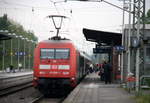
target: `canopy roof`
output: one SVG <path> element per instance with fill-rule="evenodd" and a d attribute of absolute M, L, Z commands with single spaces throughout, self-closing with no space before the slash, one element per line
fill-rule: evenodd
<path fill-rule="evenodd" d="M 11 39 L 11 36 L 10 36 L 6 34 L 0 33 L 0 40 L 4 40 Z"/>
<path fill-rule="evenodd" d="M 107 45 L 113 45 L 113 46 L 117 45 L 121 45 L 122 38 L 122 34 L 120 33 L 109 32 L 101 31 L 93 30 L 84 28 L 83 31 L 85 37 L 87 41 L 90 41 L 100 43 L 105 43 Z"/>

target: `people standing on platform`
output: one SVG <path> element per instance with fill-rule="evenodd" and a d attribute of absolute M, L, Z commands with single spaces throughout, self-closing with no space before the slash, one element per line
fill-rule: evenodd
<path fill-rule="evenodd" d="M 10 67 L 10 72 L 15 72 L 13 65 L 10 65 L 9 69 Z"/>
<path fill-rule="evenodd" d="M 20 72 L 22 68 L 22 64 L 20 63 L 18 64 L 19 68 L 19 70 Z"/>
<path fill-rule="evenodd" d="M 104 76 L 105 84 L 110 83 L 111 83 L 111 76 L 112 68 L 109 62 L 104 61 L 104 66 L 103 64 L 104 72 Z"/>
<path fill-rule="evenodd" d="M 90 72 L 90 65 L 89 61 L 86 65 L 87 73 L 88 75 Z"/>
<path fill-rule="evenodd" d="M 98 75 L 100 76 L 100 80 L 103 81 L 104 81 L 104 71 L 103 64 L 100 64 L 99 67 L 99 74 Z"/>
<path fill-rule="evenodd" d="M 97 64 L 99 63 L 95 64 L 95 72 L 96 74 L 99 70 L 99 64 Z"/>
<path fill-rule="evenodd" d="M 90 73 L 94 72 L 93 71 L 93 64 L 91 62 L 90 66 L 89 70 L 90 68 Z"/>

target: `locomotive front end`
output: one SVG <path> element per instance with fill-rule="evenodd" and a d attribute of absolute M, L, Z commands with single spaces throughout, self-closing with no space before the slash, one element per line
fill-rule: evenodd
<path fill-rule="evenodd" d="M 34 86 L 38 88 L 39 90 L 54 89 L 60 88 L 73 87 L 77 85 L 75 75 L 76 70 L 76 66 L 72 64 L 76 64 L 75 59 L 75 57 L 71 55 L 73 54 L 72 51 L 73 48 L 71 48 L 70 44 L 66 43 L 51 42 L 53 43 L 42 43 L 35 49 L 34 66 L 34 78 L 33 82 Z"/>

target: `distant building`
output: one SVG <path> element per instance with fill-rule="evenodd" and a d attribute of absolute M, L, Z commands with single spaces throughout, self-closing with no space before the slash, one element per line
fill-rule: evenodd
<path fill-rule="evenodd" d="M 143 68 L 141 64 L 140 66 L 140 76 L 143 75 L 150 75 L 150 24 L 146 24 L 145 27 L 143 38 L 140 39 L 144 42 L 138 42 L 140 43 L 140 47 L 142 51 L 139 53 L 143 55 L 143 61 L 144 59 Z M 128 39 L 129 31 L 129 25 L 126 25 L 124 31 L 124 38 L 123 42 L 124 40 L 123 44 L 125 48 L 125 52 L 123 54 L 123 59 L 124 57 L 123 63 L 124 61 L 123 65 L 124 79 L 127 75 L 127 70 L 128 62 L 127 64 L 128 59 L 127 61 L 128 53 L 127 51 L 130 47 L 130 71 L 133 73 L 135 73 L 135 64 L 136 48 L 133 47 L 134 44 L 133 43 L 132 44 L 133 40 L 132 38 L 136 36 L 136 35 L 133 34 L 133 28 L 131 28 L 131 42 L 130 42 L 131 44 L 129 48 L 128 49 L 129 37 Z M 141 58 L 140 63 L 142 60 Z"/>

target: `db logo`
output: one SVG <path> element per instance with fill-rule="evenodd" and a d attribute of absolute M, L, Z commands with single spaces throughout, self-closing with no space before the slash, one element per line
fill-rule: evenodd
<path fill-rule="evenodd" d="M 58 66 L 57 65 L 53 65 L 52 64 L 51 69 L 57 69 Z"/>

